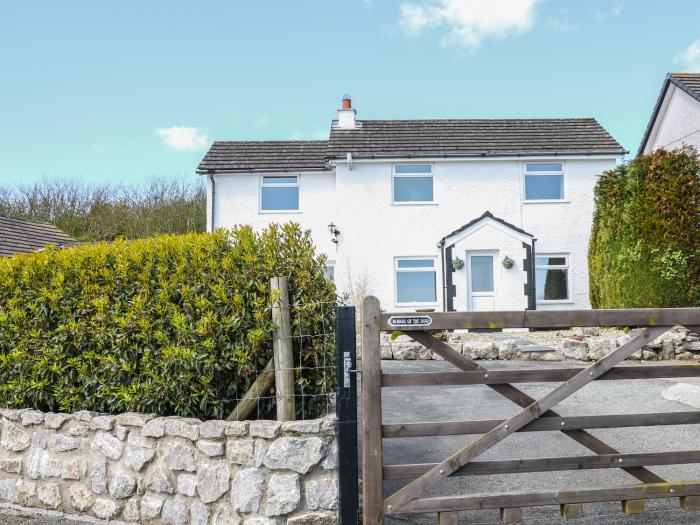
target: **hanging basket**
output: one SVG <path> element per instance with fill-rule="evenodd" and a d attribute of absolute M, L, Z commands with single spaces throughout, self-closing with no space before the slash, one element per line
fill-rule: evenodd
<path fill-rule="evenodd" d="M 453 270 L 459 270 L 463 268 L 465 263 L 464 260 L 461 259 L 457 257 L 452 260 L 452 266 Z"/>
<path fill-rule="evenodd" d="M 514 265 L 514 260 L 508 256 L 507 256 L 503 259 L 502 264 L 505 269 L 509 269 L 513 267 Z"/>

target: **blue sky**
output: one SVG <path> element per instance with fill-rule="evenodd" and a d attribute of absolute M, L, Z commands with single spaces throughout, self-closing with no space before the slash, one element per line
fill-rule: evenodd
<path fill-rule="evenodd" d="M 0 0 L 0 185 L 32 182 L 43 177 L 138 183 L 154 175 L 195 177 L 194 170 L 208 144 L 216 139 L 324 138 L 343 94 L 351 93 L 360 118 L 438 118 L 595 117 L 627 148 L 635 152 L 667 71 L 700 70 L 700 3 L 695 0 L 491 0 L 210 1 L 17 1 Z"/>

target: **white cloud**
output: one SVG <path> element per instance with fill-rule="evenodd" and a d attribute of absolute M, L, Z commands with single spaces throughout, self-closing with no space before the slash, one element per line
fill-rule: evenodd
<path fill-rule="evenodd" d="M 441 45 L 467 48 L 473 50 L 478 49 L 484 39 L 492 37 L 504 37 L 514 33 L 527 31 L 531 28 L 534 17 L 534 7 L 540 0 L 423 0 L 419 2 L 408 2 L 400 5 L 400 25 L 407 35 L 415 35 L 425 29 L 444 27 L 449 31 L 441 40 Z"/>
<path fill-rule="evenodd" d="M 205 149 L 209 142 L 208 137 L 197 129 L 199 128 L 189 127 L 174 126 L 169 128 L 157 128 L 156 133 L 161 139 L 164 144 L 169 148 L 178 151 L 199 151 Z"/>
<path fill-rule="evenodd" d="M 680 53 L 674 58 L 674 62 L 681 64 L 685 71 L 691 71 L 695 72 L 700 71 L 700 38 L 691 43 L 684 51 Z"/>

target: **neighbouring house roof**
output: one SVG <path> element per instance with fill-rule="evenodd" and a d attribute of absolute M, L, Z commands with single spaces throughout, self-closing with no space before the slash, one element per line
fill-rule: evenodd
<path fill-rule="evenodd" d="M 467 223 L 443 237 L 440 241 L 442 243 L 454 236 L 466 230 L 480 222 L 489 219 L 497 222 L 518 233 L 522 234 L 529 237 L 534 237 L 532 234 L 494 215 L 490 211 L 486 211 L 480 216 Z"/>
<path fill-rule="evenodd" d="M 672 84 L 683 91 L 700 103 L 700 73 L 669 73 L 664 82 L 661 91 L 654 108 L 637 153 L 638 155 L 642 154 L 645 149 L 669 88 Z"/>
<path fill-rule="evenodd" d="M 219 172 L 278 171 L 295 170 L 319 170 L 330 169 L 326 159 L 326 154 L 328 147 L 328 141 L 216 141 L 212 146 L 200 163 L 197 170 L 198 173 Z"/>
<path fill-rule="evenodd" d="M 332 127 L 329 144 L 329 156 L 334 157 L 345 157 L 348 151 L 356 158 L 480 157 L 580 154 L 584 155 L 607 154 L 621 155 L 627 152 L 594 118 L 578 119 L 518 119 L 496 120 L 367 120 L 359 121 L 359 128 L 349 130 Z"/>
<path fill-rule="evenodd" d="M 256 142 L 216 141 L 198 166 L 197 173 L 309 170 L 330 169 L 329 160 L 345 157 L 350 152 L 354 158 L 495 157 L 500 156 L 603 155 L 620 155 L 628 153 L 594 118 L 576 119 L 432 120 L 359 120 L 355 129 L 342 129 L 332 124 L 329 141 L 260 141 Z"/>
<path fill-rule="evenodd" d="M 53 225 L 9 218 L 0 216 L 0 256 L 8 256 L 20 253 L 30 253 L 42 249 L 51 244 L 59 246 L 65 246 L 78 244 L 78 242 Z"/>

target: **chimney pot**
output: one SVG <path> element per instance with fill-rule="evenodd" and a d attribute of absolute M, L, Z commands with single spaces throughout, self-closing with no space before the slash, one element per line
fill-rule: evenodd
<path fill-rule="evenodd" d="M 337 128 L 342 129 L 356 129 L 356 110 L 352 107 L 350 95 L 345 95 L 343 96 L 341 108 L 338 111 L 338 115 Z"/>

